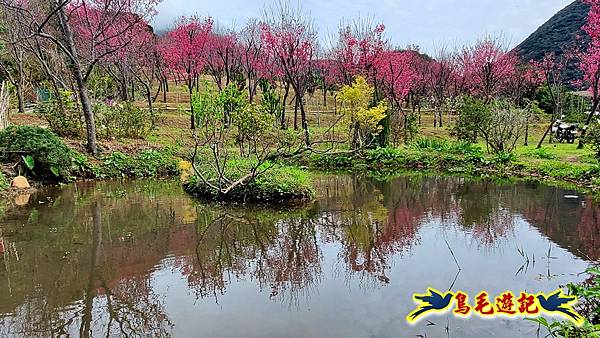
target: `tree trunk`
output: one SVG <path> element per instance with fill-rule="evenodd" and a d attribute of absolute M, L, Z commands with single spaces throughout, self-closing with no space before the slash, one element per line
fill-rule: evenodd
<path fill-rule="evenodd" d="M 20 79 L 16 86 L 16 92 L 18 103 L 18 112 L 20 113 L 24 113 L 25 111 L 25 107 L 23 91 L 23 85 Z"/>
<path fill-rule="evenodd" d="M 591 122 L 592 118 L 594 117 L 599 104 L 600 104 L 600 98 L 594 98 L 592 108 L 590 114 L 587 119 L 581 134 L 579 143 L 577 149 L 583 149 L 583 148 L 585 144 L 585 140 L 584 139 L 586 134 L 587 128 Z"/>
<path fill-rule="evenodd" d="M 283 104 L 283 110 L 281 116 L 281 128 L 283 129 L 287 129 L 285 117 L 286 110 L 286 106 L 287 98 L 289 94 L 290 84 L 286 82 L 285 85 L 285 91 L 282 104 Z"/>
<path fill-rule="evenodd" d="M 310 137 L 308 127 L 308 123 L 305 108 L 303 103 L 301 99 L 298 99 L 300 108 L 302 123 L 302 127 L 304 131 L 305 137 L 305 144 L 310 147 Z"/>
<path fill-rule="evenodd" d="M 524 140 L 524 146 L 528 146 L 529 130 L 529 121 L 530 117 L 528 116 L 527 116 L 526 121 L 526 126 Z"/>
<path fill-rule="evenodd" d="M 553 124 L 554 126 L 555 121 L 553 118 L 552 120 L 545 132 L 543 136 L 540 140 L 537 146 L 537 149 L 540 149 L 542 146 L 544 141 L 548 134 L 552 129 Z"/>
<path fill-rule="evenodd" d="M 195 117 L 193 104 L 192 99 L 192 94 L 193 90 L 192 87 L 192 83 L 188 84 L 188 88 L 190 97 L 190 110 L 191 114 L 190 121 L 190 128 L 191 130 L 195 130 L 196 129 L 195 122 Z"/>
<path fill-rule="evenodd" d="M 67 48 L 72 56 L 69 58 L 71 62 L 71 71 L 76 83 L 78 92 L 81 103 L 86 126 L 87 150 L 90 154 L 95 155 L 97 154 L 96 134 L 95 123 L 90 101 L 87 82 L 84 78 L 78 59 L 77 51 L 75 45 L 72 32 L 68 22 L 64 11 L 64 7 L 61 7 L 58 12 L 60 25 Z"/>
<path fill-rule="evenodd" d="M 298 112 L 299 100 L 297 94 L 295 97 L 294 120 L 294 130 L 298 130 L 298 126 L 297 122 L 298 118 Z"/>
<path fill-rule="evenodd" d="M 154 100 L 152 96 L 152 91 L 149 84 L 144 82 L 142 82 L 143 86 L 144 86 L 146 91 L 146 95 L 151 121 L 151 129 L 154 129 L 156 125 L 156 121 L 154 114 L 153 104 Z"/>

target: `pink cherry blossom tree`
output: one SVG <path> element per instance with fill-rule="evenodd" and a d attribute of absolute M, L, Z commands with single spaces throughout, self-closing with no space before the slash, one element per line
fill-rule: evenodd
<path fill-rule="evenodd" d="M 427 99 L 429 92 L 428 82 L 430 74 L 430 70 L 434 61 L 427 55 L 420 54 L 418 48 L 414 48 L 413 51 L 411 61 L 411 67 L 415 75 L 409 94 L 409 100 L 413 115 L 414 114 L 418 113 L 419 123 L 421 125 L 421 110 L 423 101 Z"/>
<path fill-rule="evenodd" d="M 584 75 L 584 83 L 587 87 L 588 91 L 592 94 L 592 107 L 591 112 L 586 121 L 579 144 L 578 148 L 583 148 L 586 130 L 595 115 L 600 103 L 600 1 L 596 0 L 585 0 L 583 1 L 591 6 L 588 15 L 586 25 L 582 28 L 590 36 L 590 42 L 587 50 L 580 55 L 580 68 Z"/>
<path fill-rule="evenodd" d="M 236 34 L 232 29 L 228 31 L 223 29 L 218 33 L 214 28 L 212 32 L 209 36 L 206 47 L 206 70 L 210 73 L 218 87 L 219 91 L 230 84 L 235 74 L 239 69 L 241 65 L 241 60 L 239 50 L 238 38 Z"/>
<path fill-rule="evenodd" d="M 385 30 L 385 25 L 379 24 L 374 26 L 370 20 L 362 19 L 359 18 L 349 25 L 342 25 L 339 31 L 337 41 L 331 52 L 333 58 L 336 62 L 338 67 L 338 71 L 346 85 L 350 85 L 356 75 L 362 75 L 369 79 L 373 80 L 374 74 L 374 65 L 379 56 L 385 49 L 387 42 L 383 39 L 383 34 Z"/>
<path fill-rule="evenodd" d="M 265 62 L 261 39 L 261 30 L 259 22 L 253 18 L 246 25 L 239 35 L 239 41 L 238 50 L 240 62 L 240 68 L 247 82 L 248 95 L 250 101 L 253 102 L 256 94 L 260 78 L 263 76 L 263 66 Z"/>
<path fill-rule="evenodd" d="M 457 97 L 462 94 L 463 88 L 463 76 L 457 68 L 457 64 L 455 54 L 449 51 L 444 47 L 439 47 L 435 53 L 435 60 L 431 62 L 429 69 L 429 74 L 427 80 L 429 90 L 433 99 L 434 117 L 434 128 L 439 127 L 443 127 L 443 108 L 448 98 L 454 94 Z"/>
<path fill-rule="evenodd" d="M 413 58 L 416 56 L 414 51 L 382 51 L 374 62 L 373 66 L 376 79 L 380 85 L 380 89 L 391 104 L 394 110 L 403 114 L 406 124 L 406 113 L 402 108 L 402 104 L 409 93 L 416 79 L 417 75 L 413 67 Z"/>
<path fill-rule="evenodd" d="M 299 8 L 292 8 L 288 3 L 279 3 L 276 7 L 266 11 L 261 28 L 261 38 L 265 53 L 269 57 L 274 61 L 281 72 L 285 81 L 294 89 L 296 107 L 300 109 L 302 127 L 306 144 L 310 145 L 310 137 L 304 99 L 312 74 L 313 57 L 316 47 L 316 32 L 310 18 Z M 285 128 L 285 112 L 281 118 L 281 125 Z"/>
<path fill-rule="evenodd" d="M 207 18 L 203 20 L 197 17 L 184 17 L 179 20 L 174 29 L 168 33 L 161 47 L 161 51 L 167 65 L 172 72 L 178 76 L 184 79 L 186 85 L 190 96 L 190 107 L 191 111 L 190 124 L 190 129 L 195 129 L 195 115 L 191 98 L 198 82 L 198 79 L 206 62 L 206 47 L 210 38 L 213 24 L 212 18 Z"/>
<path fill-rule="evenodd" d="M 468 88 L 471 94 L 482 98 L 487 101 L 491 100 L 495 97 L 502 94 L 505 89 L 509 79 L 515 72 L 519 63 L 519 59 L 515 52 L 508 50 L 498 38 L 489 38 L 489 37 L 477 42 L 474 46 L 465 47 L 462 52 L 459 59 L 464 72 L 464 75 L 467 80 Z"/>
<path fill-rule="evenodd" d="M 38 38 L 47 40 L 56 45 L 66 58 L 70 67 L 71 74 L 77 88 L 77 94 L 80 101 L 86 126 L 87 150 L 93 154 L 97 154 L 96 133 L 96 128 L 89 94 L 88 83 L 91 74 L 98 64 L 130 43 L 127 39 L 121 37 L 147 23 L 156 12 L 155 8 L 160 0 L 51 0 L 47 1 L 33 0 L 0 0 L 1 10 L 14 12 L 24 26 L 29 28 L 28 33 L 20 38 L 26 39 Z"/>

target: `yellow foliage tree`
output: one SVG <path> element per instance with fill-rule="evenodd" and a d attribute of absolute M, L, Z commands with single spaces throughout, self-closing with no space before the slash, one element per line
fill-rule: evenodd
<path fill-rule="evenodd" d="M 351 136 L 353 149 L 358 149 L 372 142 L 373 136 L 378 134 L 382 129 L 379 122 L 386 117 L 387 105 L 386 101 L 382 101 L 376 106 L 371 108 L 371 104 L 375 90 L 373 86 L 369 85 L 366 79 L 361 76 L 357 76 L 351 86 L 343 86 L 338 95 L 342 105 L 341 111 L 345 116 L 346 123 L 349 127 L 349 131 Z"/>

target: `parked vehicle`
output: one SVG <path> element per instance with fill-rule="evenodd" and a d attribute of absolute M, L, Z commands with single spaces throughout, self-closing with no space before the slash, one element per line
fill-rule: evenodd
<path fill-rule="evenodd" d="M 566 142 L 570 144 L 574 143 L 579 134 L 579 124 L 569 124 L 562 121 L 558 120 L 553 127 L 552 131 L 556 139 L 561 143 Z"/>

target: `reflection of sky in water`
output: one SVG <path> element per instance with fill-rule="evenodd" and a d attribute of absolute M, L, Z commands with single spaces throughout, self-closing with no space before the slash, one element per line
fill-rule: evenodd
<path fill-rule="evenodd" d="M 487 320 L 472 318 L 466 321 L 443 315 L 428 318 L 436 326 L 427 326 L 426 319 L 413 326 L 406 324 L 404 318 L 414 307 L 411 293 L 424 291 L 428 285 L 446 291 L 456 278 L 457 268 L 443 239 L 448 241 L 462 268 L 453 288 L 474 295 L 484 289 L 494 296 L 504 291 L 525 292 L 553 291 L 561 284 L 580 279 L 574 273 L 584 271 L 588 264 L 552 243 L 524 221 L 518 219 L 510 237 L 515 240 L 498 241 L 493 247 L 483 246 L 467 234 L 452 228 L 442 230 L 434 220 L 421 227 L 419 232 L 420 244 L 414 246 L 410 252 L 394 257 L 389 274 L 389 285 L 366 283 L 359 278 L 347 277 L 338 259 L 340 245 L 335 243 L 320 244 L 323 274 L 320 283 L 309 292 L 302 293 L 292 306 L 287 300 L 269 300 L 269 289 L 259 292 L 256 283 L 248 278 L 235 279 L 219 297 L 196 300 L 183 279 L 173 277 L 169 262 L 154 275 L 157 292 L 166 294 L 166 310 L 173 319 L 175 336 L 192 336 L 196 335 L 234 337 L 319 337 L 324 336 L 347 337 L 387 337 L 412 336 L 425 333 L 433 337 L 445 335 L 446 320 L 449 319 L 450 335 L 458 337 L 481 337 L 534 336 L 537 326 L 520 320 L 499 319 Z M 528 270 L 516 274 L 524 261 L 517 249 L 523 247 L 532 259 L 535 253 L 536 264 L 530 263 Z M 548 265 L 545 255 L 551 245 L 553 258 L 550 264 L 551 279 L 547 279 Z M 199 322 L 203 328 L 198 331 Z"/>
<path fill-rule="evenodd" d="M 6 214 L 2 222 L 7 249 L 0 258 L 0 311 L 6 314 L 0 326 L 0 335 L 48 335 L 68 332 L 75 336 L 90 331 L 96 336 L 109 332 L 119 337 L 122 325 L 128 333 L 151 335 L 247 337 L 351 337 L 446 336 L 446 324 L 452 337 L 533 337 L 538 326 L 520 319 L 459 320 L 447 315 L 428 317 L 436 325 L 428 326 L 426 319 L 411 327 L 404 318 L 415 307 L 411 294 L 424 292 L 428 287 L 466 291 L 472 298 L 483 289 L 496 297 L 501 291 L 549 292 L 564 284 L 584 278 L 576 275 L 587 268 L 586 256 L 596 257 L 599 208 L 589 200 L 565 200 L 563 195 L 573 192 L 533 185 L 495 185 L 488 182 L 446 178 L 400 179 L 386 183 L 340 176 L 319 178 L 320 198 L 306 211 L 285 212 L 198 207 L 170 182 L 105 183 L 77 186 L 33 196 L 31 205 Z M 452 249 L 462 269 L 458 269 L 448 247 Z M 35 202 L 47 200 L 46 195 L 53 196 L 47 206 Z M 11 292 L 7 292 L 7 281 L 12 281 Z M 529 257 L 529 264 L 519 251 Z"/>

